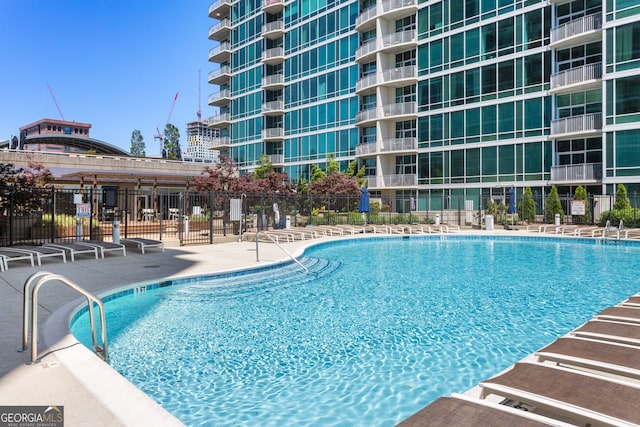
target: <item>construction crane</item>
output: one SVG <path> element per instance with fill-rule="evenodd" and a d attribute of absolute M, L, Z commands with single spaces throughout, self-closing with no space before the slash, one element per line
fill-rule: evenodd
<path fill-rule="evenodd" d="M 162 155 L 162 152 L 164 148 L 164 129 L 161 133 L 158 127 L 156 127 L 157 132 L 154 136 L 154 139 L 158 139 L 160 143 L 160 152 Z M 173 100 L 169 114 L 165 124 L 165 130 L 166 128 L 166 123 L 167 125 L 170 121 L 171 116 L 173 112 L 179 94 L 177 91 L 176 93 Z"/>
<path fill-rule="evenodd" d="M 65 119 L 60 108 L 50 85 L 47 82 L 47 87 L 50 94 L 53 100 L 59 114 L 62 120 L 66 120 Z"/>

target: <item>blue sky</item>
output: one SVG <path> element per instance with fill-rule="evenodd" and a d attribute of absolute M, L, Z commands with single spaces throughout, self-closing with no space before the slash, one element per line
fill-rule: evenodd
<path fill-rule="evenodd" d="M 159 142 L 153 138 L 157 126 L 163 131 L 175 94 L 179 93 L 170 122 L 179 128 L 183 150 L 186 145 L 186 122 L 197 120 L 198 102 L 198 73 L 200 69 L 200 101 L 203 119 L 213 114 L 212 107 L 207 106 L 207 99 L 214 87 L 206 83 L 208 73 L 216 67 L 208 61 L 208 50 L 216 44 L 208 39 L 208 29 L 215 21 L 208 17 L 208 8 L 212 0 L 159 0 L 153 2 L 130 0 L 92 1 L 79 0 L 0 0 L 0 51 L 2 58 L 0 69 L 0 141 L 18 134 L 18 127 L 43 118 L 61 119 L 60 115 L 46 85 L 51 87 L 65 120 L 92 123 L 90 136 L 129 151 L 132 130 L 139 129 L 144 137 L 147 156 L 159 153 Z"/>

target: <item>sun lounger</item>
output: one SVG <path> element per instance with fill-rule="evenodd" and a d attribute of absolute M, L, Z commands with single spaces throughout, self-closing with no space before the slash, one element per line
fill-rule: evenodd
<path fill-rule="evenodd" d="M 27 260 L 31 262 L 31 266 L 35 266 L 34 257 L 34 253 L 17 250 L 13 250 L 10 248 L 0 248 L 0 256 L 4 256 L 4 265 L 5 269 L 8 269 L 8 262 L 14 261 Z"/>
<path fill-rule="evenodd" d="M 312 229 L 327 236 L 343 236 L 345 232 L 345 229 L 337 227 L 323 225 L 321 226 L 316 226 L 312 227 Z"/>
<path fill-rule="evenodd" d="M 99 257 L 98 247 L 88 245 L 80 242 L 61 242 L 57 243 L 49 243 L 44 246 L 48 246 L 61 249 L 62 249 L 68 252 L 70 256 L 72 262 L 75 261 L 75 256 L 79 254 L 93 254 L 97 260 Z"/>
<path fill-rule="evenodd" d="M 552 417 L 552 413 L 559 418 L 569 417 L 573 420 L 577 420 L 580 425 L 608 425 L 613 426 L 636 425 L 640 422 L 640 413 L 635 404 L 640 398 L 640 386 L 634 386 L 575 370 L 551 367 L 529 363 L 518 363 L 508 371 L 480 384 L 483 398 L 493 394 L 515 400 L 544 410 L 546 416 Z"/>
<path fill-rule="evenodd" d="M 161 248 L 162 252 L 164 252 L 164 245 L 162 241 L 155 240 L 151 239 L 139 238 L 124 238 L 119 241 L 125 245 L 131 245 L 141 250 L 142 254 L 145 254 L 146 249 L 151 248 Z"/>
<path fill-rule="evenodd" d="M 572 331 L 570 335 L 580 337 L 628 344 L 633 345 L 640 346 L 640 324 L 632 324 L 609 321 L 601 320 L 593 320 L 586 323 L 582 326 Z"/>
<path fill-rule="evenodd" d="M 636 307 L 640 307 L 640 295 L 635 295 L 630 297 L 619 305 L 623 306 Z"/>
<path fill-rule="evenodd" d="M 370 232 L 373 230 L 373 226 L 362 226 L 354 225 L 342 224 L 338 224 L 333 227 L 341 228 L 352 235 Z"/>
<path fill-rule="evenodd" d="M 626 377 L 640 379 L 640 351 L 637 347 L 621 344 L 607 343 L 579 338 L 560 338 L 534 354 L 540 362 L 549 361 L 563 364 L 577 366 L 614 374 Z"/>
<path fill-rule="evenodd" d="M 42 265 L 41 264 L 42 258 L 55 257 L 61 257 L 64 263 L 66 263 L 66 254 L 65 250 L 58 248 L 47 246 L 19 246 L 15 246 L 10 248 L 15 250 L 25 251 L 29 253 L 33 253 L 38 266 Z"/>
<path fill-rule="evenodd" d="M 635 323 L 640 323 L 640 308 L 621 306 L 613 306 L 615 307 L 610 307 L 604 310 L 594 317 L 598 319 L 619 321 Z"/>
<path fill-rule="evenodd" d="M 521 410 L 491 402 L 466 398 L 461 396 L 441 397 L 409 418 L 397 425 L 397 427 L 481 427 L 510 426 L 526 427 L 555 426 L 568 426 L 569 424 L 553 420 Z"/>
<path fill-rule="evenodd" d="M 105 252 L 122 251 L 124 257 L 126 254 L 126 248 L 124 244 L 118 244 L 111 242 L 95 240 L 83 240 L 82 243 L 93 246 L 97 247 L 101 258 L 104 258 Z"/>

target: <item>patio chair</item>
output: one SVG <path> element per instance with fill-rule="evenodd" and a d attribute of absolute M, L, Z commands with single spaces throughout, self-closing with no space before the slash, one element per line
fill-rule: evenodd
<path fill-rule="evenodd" d="M 38 266 L 40 266 L 43 258 L 54 257 L 61 257 L 64 263 L 66 263 L 66 255 L 65 250 L 58 248 L 47 246 L 34 246 L 19 245 L 10 248 L 13 249 L 23 251 L 31 253 L 35 256 L 35 260 Z"/>
<path fill-rule="evenodd" d="M 623 344 L 608 343 L 582 338 L 560 338 L 534 354 L 540 362 L 551 361 L 560 364 L 580 367 L 608 373 L 630 378 L 640 379 L 640 349 L 636 346 L 631 346 Z"/>
<path fill-rule="evenodd" d="M 126 248 L 124 244 L 119 244 L 112 242 L 103 241 L 97 240 L 83 240 L 82 243 L 93 246 L 97 247 L 101 258 L 104 258 L 105 252 L 122 251 L 123 256 L 126 256 Z"/>
<path fill-rule="evenodd" d="M 640 323 L 640 308 L 624 306 L 612 306 L 614 307 L 609 307 L 596 315 L 595 318 L 599 319 L 619 321 L 635 323 Z"/>
<path fill-rule="evenodd" d="M 550 419 L 528 412 L 508 406 L 482 400 L 473 399 L 463 396 L 458 395 L 450 397 L 441 397 L 415 414 L 397 425 L 397 427 L 448 427 L 452 426 L 463 427 L 492 427 L 504 425 L 523 427 L 558 426 L 569 426 L 569 424 Z"/>
<path fill-rule="evenodd" d="M 30 261 L 32 267 L 35 266 L 34 258 L 34 254 L 31 252 L 22 251 L 18 250 L 14 250 L 10 248 L 0 248 L 0 256 L 3 256 L 4 270 L 8 269 L 8 262 L 24 260 Z"/>
<path fill-rule="evenodd" d="M 136 247 L 141 250 L 141 254 L 145 254 L 147 248 L 161 248 L 162 252 L 164 252 L 164 245 L 162 241 L 155 240 L 151 239 L 139 238 L 124 238 L 119 241 L 125 245 L 130 245 Z"/>
<path fill-rule="evenodd" d="M 614 380 L 577 370 L 531 363 L 518 363 L 511 369 L 480 384 L 482 399 L 492 394 L 518 401 L 542 410 L 549 417 L 564 419 L 569 418 L 581 425 L 609 425 L 613 426 L 636 425 L 640 424 L 640 412 L 632 402 L 640 401 L 640 386 Z"/>
<path fill-rule="evenodd" d="M 75 260 L 75 256 L 81 254 L 93 254 L 97 260 L 99 257 L 99 253 L 97 247 L 81 243 L 82 242 L 59 242 L 57 243 L 49 243 L 44 246 L 57 248 L 62 249 L 69 253 L 72 262 L 76 261 Z"/>
<path fill-rule="evenodd" d="M 640 324 L 633 324 L 602 320 L 593 320 L 586 323 L 580 327 L 570 332 L 570 335 L 579 337 L 588 338 L 604 341 L 618 342 L 633 345 L 640 346 Z"/>

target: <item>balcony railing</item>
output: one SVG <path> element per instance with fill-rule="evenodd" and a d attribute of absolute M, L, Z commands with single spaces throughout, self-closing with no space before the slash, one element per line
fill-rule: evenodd
<path fill-rule="evenodd" d="M 220 15 L 226 16 L 230 10 L 231 4 L 231 0 L 217 0 L 211 3 L 209 7 L 208 16 L 212 18 L 216 18 Z"/>
<path fill-rule="evenodd" d="M 282 20 L 277 20 L 264 24 L 262 27 L 262 32 L 264 33 L 277 32 L 275 31 L 280 32 L 284 31 L 284 24 Z"/>
<path fill-rule="evenodd" d="M 372 108 L 370 109 L 362 110 L 356 114 L 356 118 L 355 119 L 356 123 L 364 122 L 372 120 L 375 120 L 378 116 L 378 109 L 376 108 Z"/>
<path fill-rule="evenodd" d="M 551 76 L 551 88 L 553 89 L 558 88 L 563 86 L 574 85 L 595 80 L 600 80 L 602 77 L 602 63 L 595 63 L 569 69 L 556 73 Z"/>
<path fill-rule="evenodd" d="M 592 113 L 583 115 L 569 117 L 560 119 L 552 120 L 551 125 L 551 135 L 554 136 L 566 134 L 575 134 L 595 132 L 602 130 L 602 113 Z"/>
<path fill-rule="evenodd" d="M 262 60 L 265 61 L 269 61 L 280 58 L 284 59 L 284 51 L 283 47 L 274 47 L 276 48 L 271 48 L 264 51 L 263 53 Z"/>
<path fill-rule="evenodd" d="M 263 1 L 262 10 L 265 11 L 275 11 L 283 9 L 285 5 L 285 0 L 265 0 Z"/>
<path fill-rule="evenodd" d="M 268 75 L 262 78 L 262 85 L 266 87 L 271 86 L 277 85 L 279 86 L 284 84 L 284 75 L 282 74 L 271 74 L 273 75 Z"/>
<path fill-rule="evenodd" d="M 417 3 L 417 0 L 388 0 L 382 2 L 382 8 L 383 12 L 391 12 L 400 9 L 410 7 L 416 7 Z"/>
<path fill-rule="evenodd" d="M 230 122 L 230 114 L 228 113 L 220 113 L 222 114 L 215 115 L 209 118 L 209 122 L 210 126 L 215 126 L 223 124 Z"/>
<path fill-rule="evenodd" d="M 368 8 L 363 11 L 362 12 L 356 19 L 356 28 L 357 28 L 377 16 L 377 8 L 374 4 L 374 6 Z"/>
<path fill-rule="evenodd" d="M 262 131 L 262 135 L 264 139 L 280 139 L 284 138 L 284 128 L 280 127 L 276 127 L 274 128 L 268 128 Z"/>
<path fill-rule="evenodd" d="M 228 30 L 229 32 L 231 26 L 231 22 L 228 18 L 224 18 L 219 22 L 211 26 L 209 30 L 209 39 L 215 39 L 217 33 L 219 35 L 223 30 L 228 33 Z"/>
<path fill-rule="evenodd" d="M 219 46 L 214 47 L 210 49 L 209 54 L 209 61 L 211 61 L 215 62 L 215 59 L 220 57 L 226 54 L 231 50 L 231 46 L 229 42 L 225 41 L 220 43 Z"/>
<path fill-rule="evenodd" d="M 416 30 L 408 30 L 406 31 L 398 32 L 387 35 L 382 38 L 382 47 L 385 48 L 393 47 L 393 46 L 416 42 Z"/>
<path fill-rule="evenodd" d="M 370 143 L 364 143 L 356 145 L 356 156 L 364 156 L 374 154 L 376 153 L 376 144 L 377 143 L 374 142 Z"/>
<path fill-rule="evenodd" d="M 212 83 L 224 75 L 230 75 L 231 73 L 231 69 L 229 65 L 221 65 L 218 69 L 214 70 L 209 73 L 208 78 L 209 83 Z"/>
<path fill-rule="evenodd" d="M 367 42 L 358 47 L 355 54 L 357 60 L 360 58 L 364 57 L 376 51 L 378 47 L 378 45 L 377 40 L 371 40 Z"/>
<path fill-rule="evenodd" d="M 230 138 L 225 136 L 226 137 L 221 137 L 213 138 L 209 141 L 208 148 L 216 150 L 221 148 L 224 147 L 228 147 L 230 144 Z"/>
<path fill-rule="evenodd" d="M 262 111 L 263 113 L 276 112 L 280 112 L 284 110 L 284 101 L 280 100 L 275 100 L 277 101 L 271 101 L 267 102 L 262 105 Z"/>
<path fill-rule="evenodd" d="M 269 161 L 273 164 L 283 164 L 284 162 L 284 155 L 282 154 L 270 154 L 272 155 L 268 155 L 268 157 Z"/>
<path fill-rule="evenodd" d="M 356 92 L 357 92 L 371 86 L 375 85 L 377 82 L 377 74 L 371 74 L 373 75 L 368 75 L 363 77 L 356 82 Z"/>
<path fill-rule="evenodd" d="M 381 152 L 410 151 L 417 151 L 418 146 L 417 143 L 417 138 L 404 138 L 386 139 L 382 141 Z"/>
<path fill-rule="evenodd" d="M 383 186 L 386 187 L 396 187 L 417 186 L 417 174 L 391 174 L 382 176 Z"/>
<path fill-rule="evenodd" d="M 551 29 L 551 44 L 556 43 L 560 41 L 578 36 L 582 34 L 601 29 L 602 27 L 602 17 L 601 12 L 576 19 Z"/>
<path fill-rule="evenodd" d="M 218 104 L 227 100 L 231 97 L 231 93 L 230 89 L 223 89 L 216 93 L 214 93 L 209 95 L 208 102 L 209 105 L 213 105 Z"/>
<path fill-rule="evenodd" d="M 385 105 L 382 108 L 384 117 L 388 117 L 404 115 L 413 115 L 417 113 L 417 106 L 416 102 L 403 102 L 405 103 L 400 103 Z"/>
<path fill-rule="evenodd" d="M 390 69 L 383 71 L 383 82 L 387 83 L 393 81 L 401 80 L 406 79 L 415 79 L 417 75 L 417 68 L 414 64 L 414 66 L 407 66 Z"/>
<path fill-rule="evenodd" d="M 568 182 L 591 181 L 600 181 L 602 178 L 602 163 L 592 163 L 588 164 L 577 164 L 571 165 L 551 166 L 551 181 L 558 182 Z"/>

